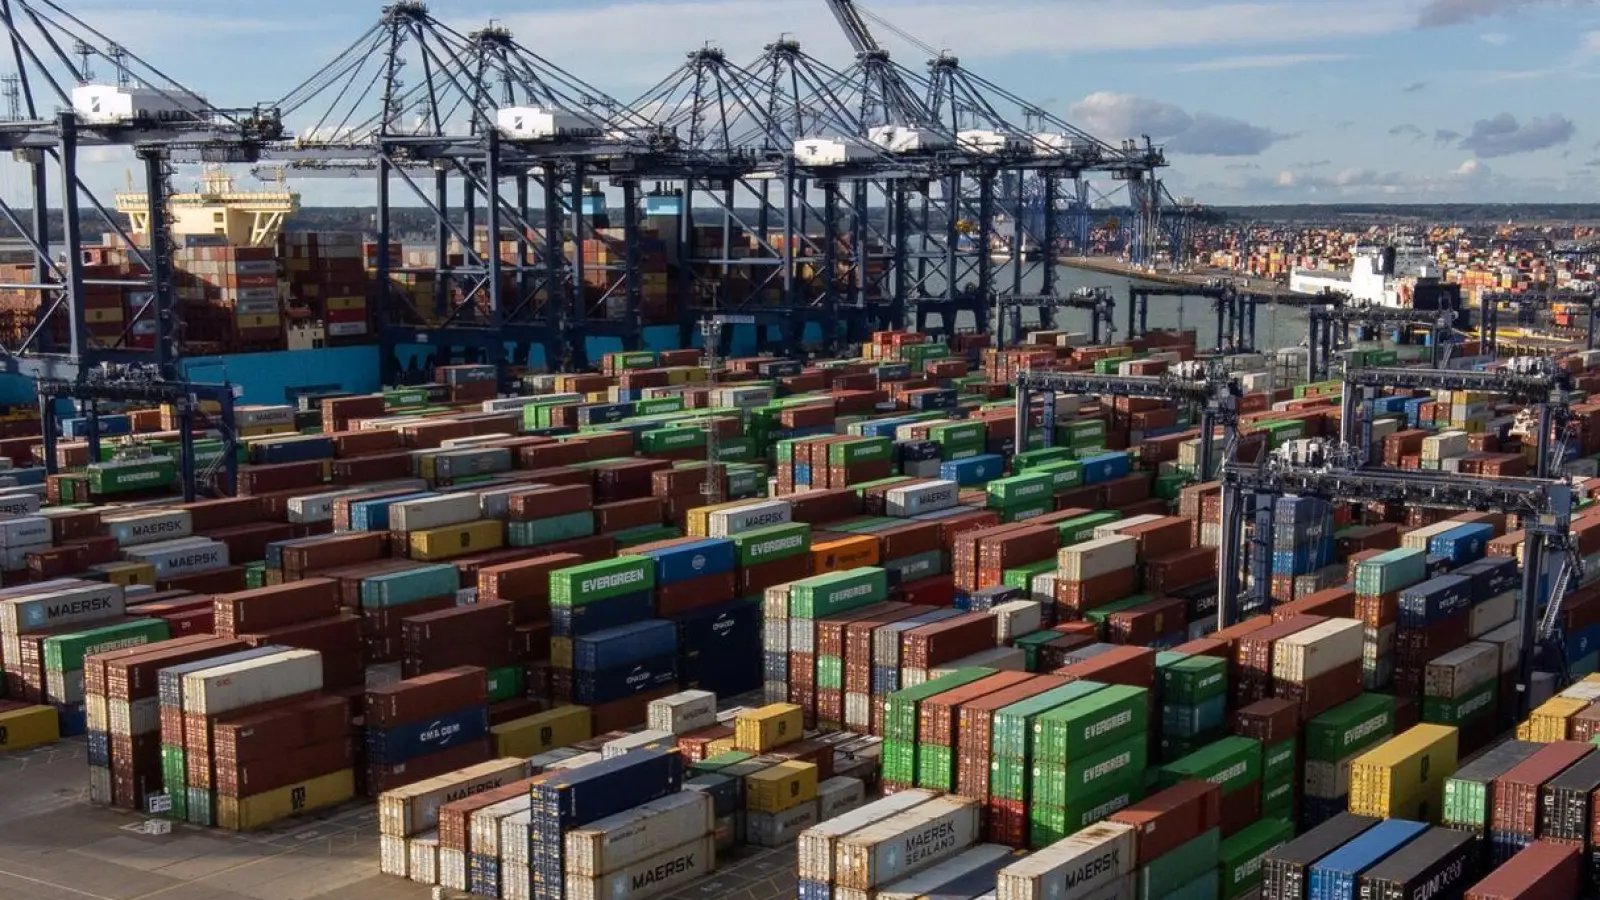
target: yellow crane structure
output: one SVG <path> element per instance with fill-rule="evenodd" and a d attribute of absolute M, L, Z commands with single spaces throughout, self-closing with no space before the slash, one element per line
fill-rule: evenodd
<path fill-rule="evenodd" d="M 282 168 L 276 170 L 267 188 L 259 190 L 240 190 L 235 187 L 233 176 L 222 166 L 206 166 L 198 190 L 171 194 L 168 205 L 170 229 L 174 237 L 205 236 L 221 239 L 231 246 L 270 246 L 274 244 L 287 217 L 300 209 L 300 195 L 287 187 Z M 116 209 L 128 217 L 131 237 L 142 244 L 147 237 L 149 224 L 148 198 L 145 192 L 134 190 L 130 174 L 128 190 L 115 195 Z"/>

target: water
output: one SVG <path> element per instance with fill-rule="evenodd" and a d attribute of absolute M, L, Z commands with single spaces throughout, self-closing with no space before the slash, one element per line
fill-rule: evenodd
<path fill-rule="evenodd" d="M 1189 329 L 1197 332 L 1197 346 L 1201 348 L 1215 347 L 1217 335 L 1216 317 L 1209 297 L 1150 297 L 1147 323 L 1151 329 Z M 1297 308 L 1264 305 L 1257 308 L 1257 350 L 1264 351 L 1301 345 L 1310 335 L 1305 312 Z M 1079 288 L 1108 287 L 1116 299 L 1115 320 L 1118 337 L 1125 336 L 1128 290 L 1135 280 L 1123 276 L 1058 265 L 1057 292 L 1064 295 Z M 1056 324 L 1060 329 L 1088 333 L 1092 316 L 1087 310 L 1065 309 L 1056 312 Z M 1039 264 L 1024 264 L 1022 292 L 1036 292 L 1042 289 L 1043 273 Z M 1012 288 L 1013 264 L 995 264 L 994 284 L 1003 292 Z M 1021 314 L 1024 331 L 1043 328 L 1038 310 L 1024 308 Z M 975 329 L 976 325 L 970 313 L 958 315 L 957 328 Z M 929 278 L 929 290 L 939 290 Z"/>

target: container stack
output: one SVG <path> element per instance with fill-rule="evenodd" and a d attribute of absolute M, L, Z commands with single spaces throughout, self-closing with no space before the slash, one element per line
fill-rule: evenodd
<path fill-rule="evenodd" d="M 1191 781 L 1182 783 L 1154 794 L 1112 815 L 1108 822 L 1127 825 L 1134 829 L 1134 859 L 1139 896 L 1218 896 L 1221 873 L 1219 864 L 1222 854 L 1221 823 L 1221 791 L 1215 783 Z"/>
<path fill-rule="evenodd" d="M 1029 846 L 1044 847 L 1127 805 L 1143 793 L 1149 740 L 1146 735 L 1149 708 L 1147 690 L 1121 685 L 1113 685 L 1044 712 L 1035 720 L 1034 761 L 1029 787 Z"/>
<path fill-rule="evenodd" d="M 480 667 L 463 666 L 370 689 L 365 696 L 365 793 L 371 797 L 404 785 L 483 762 L 491 756 L 486 672 Z"/>
<path fill-rule="evenodd" d="M 1489 838 L 1492 862 L 1496 865 L 1503 864 L 1541 837 L 1563 837 L 1576 833 L 1574 840 L 1585 843 L 1589 840 L 1583 821 L 1573 822 L 1566 817 L 1574 792 L 1555 783 L 1564 773 L 1577 769 L 1563 784 L 1577 786 L 1590 779 L 1587 774 L 1593 767 L 1576 768 L 1594 751 L 1594 746 L 1573 742 L 1560 741 L 1546 745 L 1495 779 Z M 1589 797 L 1589 792 L 1581 792 L 1580 804 Z"/>
<path fill-rule="evenodd" d="M 1415 726 L 1362 754 L 1351 765 L 1350 812 L 1385 817 L 1407 817 L 1422 821 L 1438 821 L 1441 815 L 1445 783 L 1456 768 L 1458 756 L 1458 731 L 1448 726 L 1425 724 Z"/>
<path fill-rule="evenodd" d="M 524 797 L 531 769 L 528 761 L 520 759 L 496 759 L 419 780 L 378 794 L 377 805 L 381 871 L 385 874 L 411 878 L 426 884 L 437 884 L 439 868 L 439 831 L 441 810 L 448 803 L 491 792 L 512 785 L 520 785 Z"/>
<path fill-rule="evenodd" d="M 1393 697 L 1381 694 L 1367 693 L 1307 721 L 1304 731 L 1305 757 L 1300 824 L 1303 829 L 1314 828 L 1350 807 L 1351 769 L 1356 760 L 1369 749 L 1390 738 L 1395 733 L 1396 705 Z"/>
<path fill-rule="evenodd" d="M 1338 572 L 1333 575 L 1334 581 L 1330 582 L 1326 571 L 1334 559 L 1334 536 L 1333 509 L 1328 501 L 1314 497 L 1287 496 L 1276 499 L 1273 511 L 1272 557 L 1271 582 L 1266 588 L 1268 595 L 1277 603 L 1289 602 L 1316 592 L 1342 579 Z"/>
<path fill-rule="evenodd" d="M 1363 683 L 1367 690 L 1383 689 L 1396 682 L 1397 648 L 1399 644 L 1399 591 L 1426 580 L 1426 558 L 1422 550 L 1396 549 L 1376 554 L 1355 563 L 1352 581 L 1357 594 L 1356 613 L 1365 627 L 1363 651 Z M 1416 642 L 1416 636 L 1407 639 Z"/>
<path fill-rule="evenodd" d="M 0 662 L 4 667 L 4 679 L 9 697 L 29 704 L 42 704 L 47 700 L 49 689 L 46 678 L 44 644 L 53 637 L 81 632 L 86 629 L 124 621 L 126 600 L 123 587 L 75 579 L 57 580 L 5 589 L 0 595 Z M 60 731 L 65 734 L 78 734 L 85 729 L 80 697 L 75 709 L 61 709 Z"/>
<path fill-rule="evenodd" d="M 1263 755 L 1261 741 L 1234 735 L 1218 740 L 1187 756 L 1162 766 L 1159 771 L 1159 783 L 1165 788 L 1186 780 L 1202 780 L 1217 783 L 1221 787 L 1222 803 L 1219 827 L 1224 838 L 1233 836 L 1261 817 Z"/>
<path fill-rule="evenodd" d="M 611 560 L 558 570 L 550 574 L 552 650 L 558 640 L 574 641 L 581 637 L 654 616 L 656 561 L 644 556 L 622 556 Z M 580 673 L 568 664 L 552 666 L 552 696 L 595 708 L 598 721 L 619 721 L 628 725 L 642 721 L 648 701 L 675 691 L 677 680 L 677 656 L 675 650 L 637 667 L 632 664 Z"/>
<path fill-rule="evenodd" d="M 1156 739 L 1156 759 L 1164 763 L 1185 756 L 1219 737 L 1226 727 L 1226 710 L 1228 697 L 1227 660 L 1213 656 L 1192 656 L 1169 652 L 1158 658 L 1159 732 L 1153 735 Z"/>
<path fill-rule="evenodd" d="M 968 799 L 922 791 L 906 791 L 862 807 L 801 833 L 798 843 L 800 896 L 878 896 L 888 885 L 959 856 L 978 841 L 978 805 Z"/>

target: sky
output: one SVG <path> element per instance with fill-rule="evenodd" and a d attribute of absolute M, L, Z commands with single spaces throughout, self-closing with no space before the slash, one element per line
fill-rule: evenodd
<path fill-rule="evenodd" d="M 971 70 L 1107 141 L 1146 134 L 1166 148 L 1171 167 L 1162 175 L 1171 193 L 1211 204 L 1398 202 L 1600 202 L 1600 106 L 1591 101 L 1600 79 L 1600 0 L 963 0 L 867 0 L 866 9 L 927 46 L 954 53 Z M 687 52 L 711 44 L 736 61 L 753 60 L 772 39 L 788 34 L 818 59 L 842 68 L 851 60 L 850 46 L 822 0 L 430 0 L 429 9 L 439 20 L 466 31 L 493 20 L 509 28 L 520 43 L 613 97 L 630 102 L 681 65 Z M 285 96 L 377 23 L 382 4 L 340 0 L 56 0 L 64 8 L 217 105 L 245 105 Z M 308 204 L 374 202 L 371 183 L 312 179 L 294 182 Z M 133 161 L 126 151 L 97 150 L 86 175 L 95 190 L 121 188 Z M 927 53 L 869 20 L 880 40 L 904 66 L 919 68 Z M 20 166 L 3 166 L 0 189 L 10 197 L 22 186 Z M 289 118 L 290 128 L 303 127 L 306 111 Z"/>

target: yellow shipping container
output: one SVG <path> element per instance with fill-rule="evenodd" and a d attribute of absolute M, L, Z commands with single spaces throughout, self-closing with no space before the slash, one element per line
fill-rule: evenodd
<path fill-rule="evenodd" d="M 591 737 L 591 713 L 586 706 L 563 706 L 530 716 L 506 722 L 490 728 L 496 744 L 496 756 L 503 758 L 526 758 L 580 742 Z"/>
<path fill-rule="evenodd" d="M 735 751 L 737 748 L 737 738 L 724 738 L 709 742 L 706 747 L 706 757 L 709 758 L 727 752 Z"/>
<path fill-rule="evenodd" d="M 803 715 L 801 706 L 785 703 L 774 703 L 760 708 L 742 713 L 737 717 L 735 725 L 736 749 L 747 752 L 763 753 L 801 738 L 803 730 Z"/>
<path fill-rule="evenodd" d="M 300 783 L 244 798 L 218 797 L 217 826 L 236 831 L 253 830 L 287 818 L 346 802 L 354 798 L 354 781 L 353 770 L 345 769 Z"/>
<path fill-rule="evenodd" d="M 876 565 L 879 561 L 880 543 L 874 535 L 861 535 L 817 544 L 812 547 L 813 564 L 812 570 L 815 575 Z"/>
<path fill-rule="evenodd" d="M 789 761 L 745 777 L 746 809 L 752 812 L 779 813 L 816 799 L 818 784 L 818 770 L 815 764 Z"/>
<path fill-rule="evenodd" d="M 363 310 L 366 305 L 366 298 L 359 296 L 326 297 L 325 303 L 327 310 Z"/>
<path fill-rule="evenodd" d="M 1570 720 L 1575 715 L 1588 707 L 1590 703 L 1584 700 L 1557 696 L 1552 698 L 1533 711 L 1529 717 L 1529 740 L 1542 743 L 1568 740 L 1570 735 Z"/>
<path fill-rule="evenodd" d="M 89 570 L 106 575 L 107 582 L 125 587 L 140 585 L 154 587 L 156 579 L 153 565 L 145 563 L 118 562 L 92 566 Z"/>
<path fill-rule="evenodd" d="M 293 434 L 297 432 L 292 424 L 279 424 L 275 425 L 265 425 L 239 429 L 238 434 L 242 438 L 262 437 L 283 434 Z"/>
<path fill-rule="evenodd" d="M 1437 823 L 1441 807 L 1445 781 L 1455 772 L 1458 756 L 1458 729 L 1449 726 L 1422 723 L 1360 755 L 1352 764 L 1350 780 L 1350 812 L 1387 818 L 1406 818 Z"/>
<path fill-rule="evenodd" d="M 55 742 L 60 738 L 58 713 L 52 706 L 31 706 L 0 713 L 0 753 L 19 751 Z"/>
<path fill-rule="evenodd" d="M 709 530 L 709 519 L 713 513 L 721 510 L 732 509 L 750 505 L 754 502 L 760 502 L 746 499 L 690 509 L 687 514 L 686 531 L 688 536 L 695 537 L 707 537 Z"/>
<path fill-rule="evenodd" d="M 251 315 L 236 315 L 236 323 L 239 328 L 275 328 L 280 326 L 280 318 L 277 314 L 265 315 L 253 314 Z"/>
<path fill-rule="evenodd" d="M 409 558 L 421 561 L 432 561 L 452 558 L 473 553 L 499 549 L 504 544 L 504 525 L 497 520 L 482 520 L 473 522 L 410 533 Z"/>

